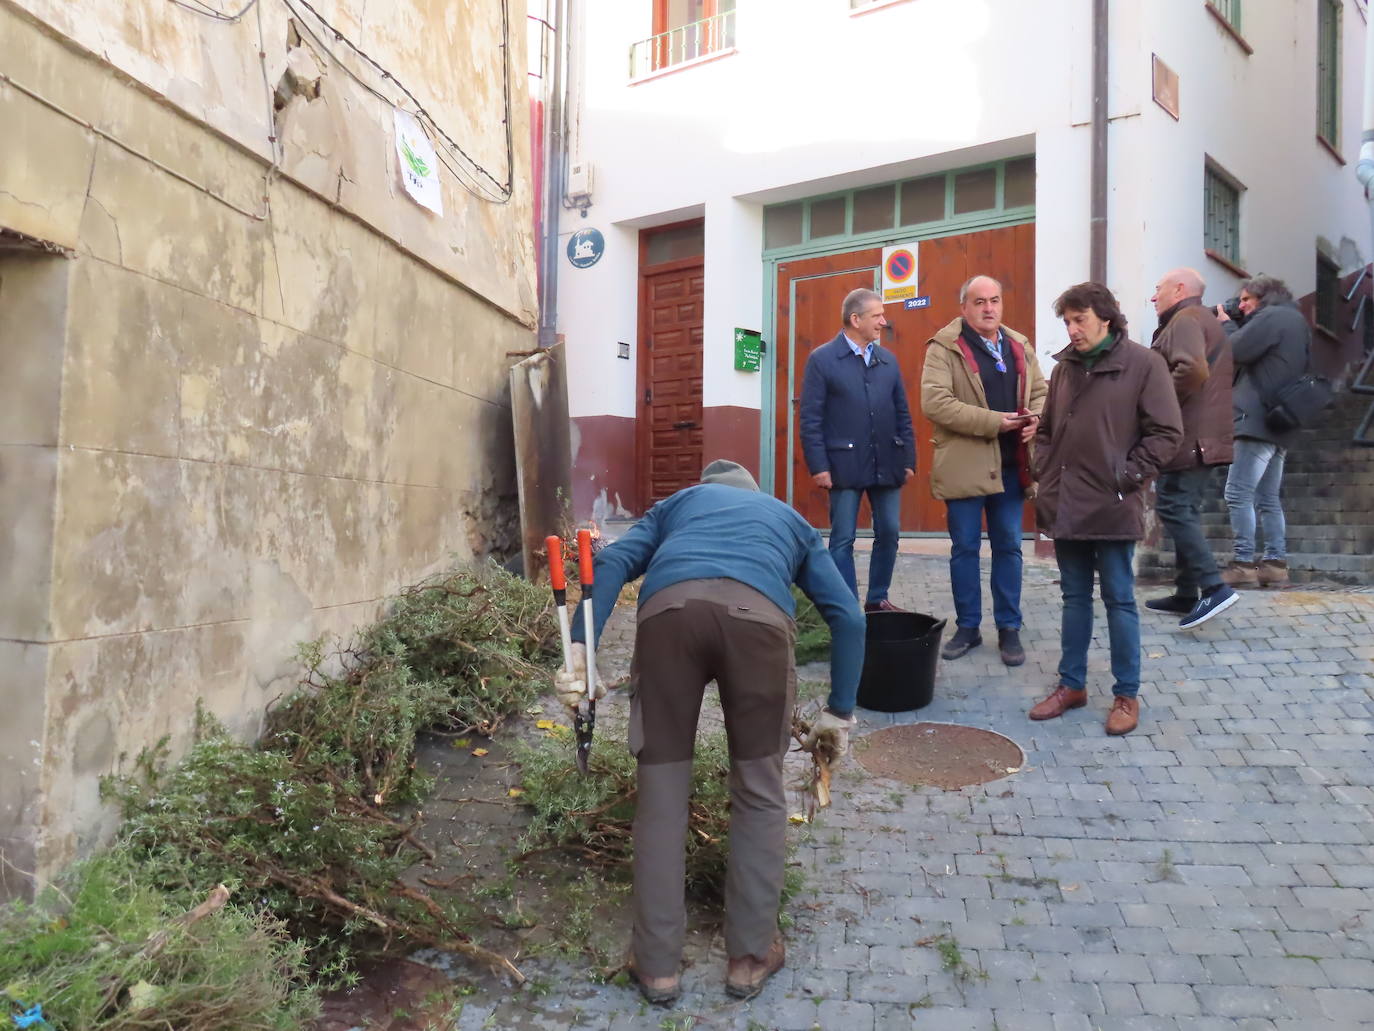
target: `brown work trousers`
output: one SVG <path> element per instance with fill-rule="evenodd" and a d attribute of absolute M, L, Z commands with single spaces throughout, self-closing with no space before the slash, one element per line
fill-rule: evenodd
<path fill-rule="evenodd" d="M 649 977 L 675 976 L 679 969 L 685 933 L 685 842 L 696 730 L 706 684 L 716 681 L 724 714 L 730 759 L 729 855 L 725 891 L 725 939 L 729 957 L 765 956 L 775 936 L 784 875 L 786 814 L 782 769 L 790 738 L 791 716 L 795 695 L 794 622 L 763 594 L 735 580 L 707 579 L 681 582 L 657 592 L 640 608 L 631 673 L 632 697 L 628 745 L 638 761 L 638 792 L 634 828 L 634 920 L 632 948 L 638 970 Z"/>

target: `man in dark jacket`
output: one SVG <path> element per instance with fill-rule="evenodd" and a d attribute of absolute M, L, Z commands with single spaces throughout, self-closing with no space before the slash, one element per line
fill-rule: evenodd
<path fill-rule="evenodd" d="M 1067 289 L 1054 304 L 1068 331 L 1071 346 L 1058 353 L 1036 438 L 1037 519 L 1040 527 L 1054 539 L 1063 603 L 1058 682 L 1050 694 L 1028 712 L 1032 720 L 1052 719 L 1086 704 L 1087 653 L 1092 634 L 1092 589 L 1096 572 L 1108 618 L 1114 703 L 1105 725 L 1108 735 L 1128 734 L 1139 720 L 1140 646 L 1139 619 L 1134 597 L 1133 547 L 1143 535 L 1145 490 L 1156 473 L 1175 453 L 1183 436 L 1181 414 L 1165 360 L 1125 337 L 1125 320 L 1111 291 L 1098 283 L 1084 283 Z"/>
<path fill-rule="evenodd" d="M 877 343 L 886 324 L 881 297 L 870 289 L 856 289 L 846 296 L 842 306 L 842 331 L 833 340 L 815 349 L 806 362 L 800 409 L 800 433 L 804 458 L 815 484 L 829 492 L 830 535 L 828 548 L 842 577 L 858 598 L 853 551 L 860 499 L 867 493 L 872 513 L 874 534 L 865 610 L 896 610 L 887 597 L 896 556 L 899 531 L 900 488 L 913 476 L 916 464 L 913 427 L 901 372 L 894 356 Z"/>
<path fill-rule="evenodd" d="M 595 555 L 594 628 L 584 627 L 580 607 L 572 629 L 571 671 L 554 678 L 560 699 L 574 708 L 587 694 L 586 634 L 598 641 L 624 584 L 642 576 L 631 673 L 630 749 L 637 759 L 637 796 L 633 833 L 633 928 L 629 969 L 649 1002 L 668 1005 L 680 995 L 679 969 L 686 925 L 683 895 L 686 834 L 696 728 L 706 685 L 714 679 L 718 687 L 730 753 L 730 850 L 725 889 L 726 989 L 736 997 L 752 997 L 785 962 L 777 922 L 784 872 L 787 812 L 782 763 L 790 745 L 795 686 L 793 582 L 813 601 L 832 631 L 831 686 L 828 703 L 812 727 L 813 738 L 826 738 L 836 757 L 845 753 L 864 652 L 864 619 L 814 528 L 788 505 L 760 492 L 747 469 L 721 459 L 705 467 L 700 484 L 679 491 L 654 506 L 630 531 Z"/>
<path fill-rule="evenodd" d="M 1235 369 L 1233 393 L 1235 452 L 1224 491 L 1234 538 L 1234 559 L 1221 575 L 1233 587 L 1281 586 L 1289 582 L 1286 558 L 1286 524 L 1280 496 L 1285 457 L 1296 431 L 1276 431 L 1267 424 L 1265 416 L 1269 402 L 1278 390 L 1307 372 L 1312 332 L 1285 284 L 1272 276 L 1258 275 L 1245 283 L 1240 294 L 1240 308 L 1248 316 L 1240 328 L 1219 309 L 1219 316 L 1230 339 Z M 1262 561 L 1255 563 L 1257 512 L 1264 539 Z"/>
<path fill-rule="evenodd" d="M 1152 300 L 1159 320 L 1150 347 L 1164 359 L 1170 371 L 1182 415 L 1184 436 L 1181 446 L 1163 470 L 1156 484 L 1156 511 L 1173 540 L 1176 560 L 1176 589 L 1173 595 L 1145 602 L 1148 609 L 1181 614 L 1180 627 L 1191 630 L 1238 602 L 1236 591 L 1224 583 L 1201 524 L 1201 500 L 1210 478 L 1210 466 L 1229 464 L 1232 456 L 1231 386 L 1232 358 L 1226 335 L 1213 312 L 1200 303 L 1206 284 L 1193 268 L 1177 268 L 1159 279 Z"/>

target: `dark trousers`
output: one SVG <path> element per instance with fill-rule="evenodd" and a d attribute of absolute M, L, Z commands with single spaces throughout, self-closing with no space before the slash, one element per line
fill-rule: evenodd
<path fill-rule="evenodd" d="M 1157 482 L 1156 512 L 1173 541 L 1176 555 L 1176 591 L 1182 595 L 1193 595 L 1216 588 L 1222 581 L 1210 545 L 1202 529 L 1200 508 L 1204 492 L 1211 477 L 1211 467 L 1196 466 L 1188 469 L 1162 473 Z"/>
<path fill-rule="evenodd" d="M 947 524 L 952 542 L 949 566 L 957 627 L 978 628 L 982 619 L 980 557 L 983 522 L 985 518 L 991 551 L 990 582 L 995 623 L 998 629 L 1020 630 L 1022 625 L 1020 603 L 1022 583 L 1022 530 L 1024 494 L 1017 467 L 1003 469 L 1003 491 L 999 494 L 947 500 Z"/>
<path fill-rule="evenodd" d="M 725 943 L 729 957 L 765 956 L 776 934 L 785 858 L 786 802 L 782 775 L 795 694 L 794 623 L 763 595 L 734 580 L 714 579 L 680 582 L 655 594 L 641 606 L 633 660 L 629 747 L 638 760 L 637 799 L 634 826 L 633 952 L 638 970 L 650 977 L 674 976 L 678 973 L 685 934 L 685 852 L 695 735 L 706 684 L 715 679 L 723 709 L 730 759 L 730 842 L 725 891 Z"/>

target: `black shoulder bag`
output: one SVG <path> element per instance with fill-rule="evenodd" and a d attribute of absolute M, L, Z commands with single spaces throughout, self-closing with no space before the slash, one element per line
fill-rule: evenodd
<path fill-rule="evenodd" d="M 1313 425 L 1332 404 L 1334 399 L 1334 390 L 1328 378 L 1313 373 L 1311 367 L 1310 336 L 1307 346 L 1306 372 L 1296 380 L 1286 384 L 1274 392 L 1267 401 L 1265 407 L 1265 422 L 1269 429 L 1282 433 Z"/>

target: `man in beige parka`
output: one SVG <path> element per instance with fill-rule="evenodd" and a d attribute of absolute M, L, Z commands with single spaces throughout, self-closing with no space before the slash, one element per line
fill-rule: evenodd
<path fill-rule="evenodd" d="M 997 280 L 979 274 L 966 282 L 960 290 L 960 316 L 935 334 L 928 343 L 921 382 L 921 409 L 934 426 L 934 458 L 931 479 L 932 496 L 945 501 L 951 543 L 950 572 L 957 627 L 941 655 L 954 660 L 981 644 L 981 579 L 979 561 L 984 516 L 992 552 L 990 584 L 1001 659 L 1008 667 L 1022 664 L 1026 657 L 1018 635 L 1021 627 L 1022 539 L 1023 503 L 1031 488 L 1029 449 L 1046 396 L 1046 383 L 1028 338 L 1002 325 L 1002 287 Z"/>

